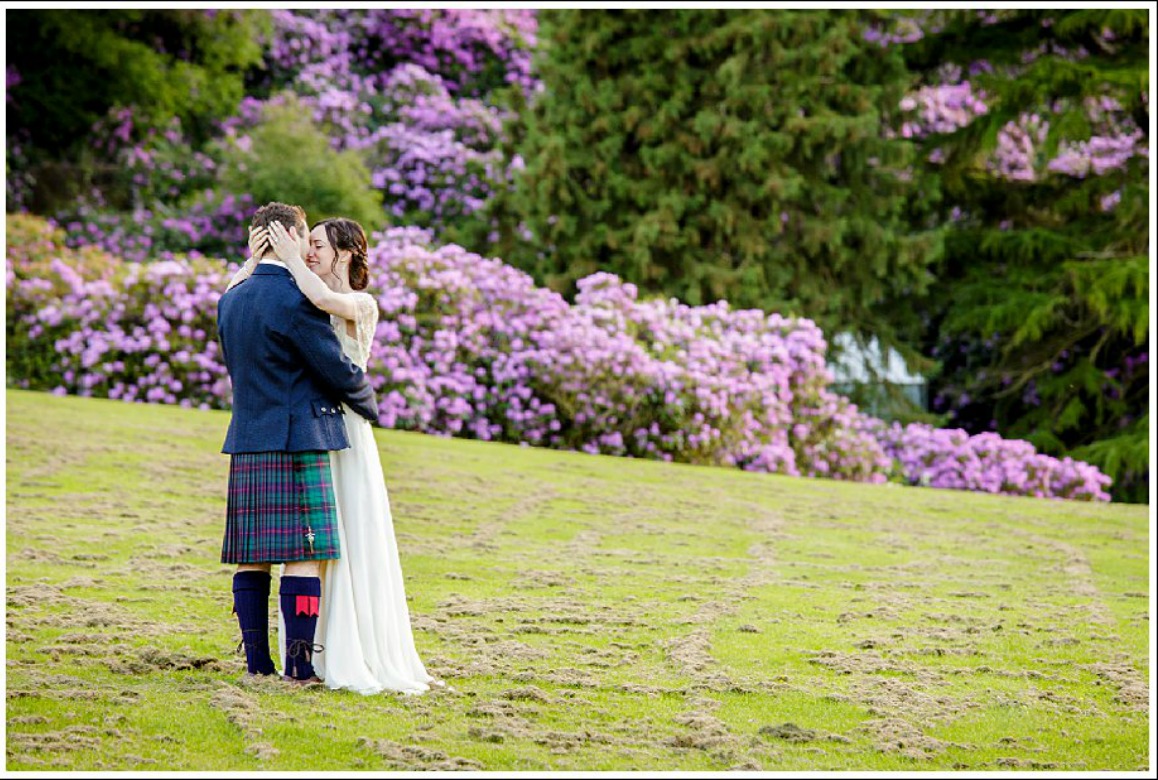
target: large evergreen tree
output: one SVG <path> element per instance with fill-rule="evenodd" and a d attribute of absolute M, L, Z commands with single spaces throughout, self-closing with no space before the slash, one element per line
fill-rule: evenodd
<path fill-rule="evenodd" d="M 619 10 L 615 11 L 545 11 L 541 14 L 539 74 L 545 89 L 533 102 L 518 149 L 526 165 L 517 182 L 512 209 L 534 236 L 531 250 L 502 245 L 498 250 L 560 292 L 571 293 L 576 280 L 599 269 L 617 273 L 648 293 L 675 296 L 693 305 L 726 299 L 733 305 L 810 316 L 829 333 L 840 329 L 893 341 L 886 311 L 891 303 L 923 293 L 927 265 L 939 253 L 939 233 L 912 230 L 906 214 L 914 202 L 933 197 L 927 181 L 911 174 L 913 144 L 887 132 L 909 83 L 900 53 L 865 42 L 862 31 L 880 15 L 869 11 L 703 10 Z"/>
<path fill-rule="evenodd" d="M 924 142 L 943 181 L 945 218 L 953 221 L 932 295 L 926 299 L 925 349 L 943 362 L 932 390 L 957 423 L 975 432 L 993 429 L 1008 437 L 1025 438 L 1047 453 L 1087 459 L 1115 478 L 1114 498 L 1146 501 L 1148 473 L 1149 230 L 1148 157 L 1148 11 L 1120 10 L 1024 10 L 939 12 L 922 18 L 923 39 L 902 46 L 911 67 L 931 85 L 950 79 L 984 97 L 985 111 L 955 131 L 931 135 Z"/>

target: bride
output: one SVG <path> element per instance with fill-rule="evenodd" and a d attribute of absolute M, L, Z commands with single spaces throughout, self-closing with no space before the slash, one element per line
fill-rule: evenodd
<path fill-rule="evenodd" d="M 415 649 L 387 491 L 377 447 L 369 421 L 346 409 L 343 415 L 351 447 L 330 453 L 337 508 L 341 558 L 321 563 L 322 593 L 312 661 L 316 672 L 328 688 L 371 694 L 387 691 L 420 693 L 437 683 L 426 670 Z M 379 316 L 376 298 L 365 292 L 368 281 L 367 241 L 362 227 L 355 221 L 339 218 L 322 220 L 311 229 L 305 258 L 295 229 L 273 222 L 268 232 L 259 228 L 250 232 L 251 259 L 262 256 L 267 244 L 288 268 L 303 294 L 329 315 L 346 356 L 365 371 Z M 279 611 L 279 640 L 284 668 L 284 620 Z"/>

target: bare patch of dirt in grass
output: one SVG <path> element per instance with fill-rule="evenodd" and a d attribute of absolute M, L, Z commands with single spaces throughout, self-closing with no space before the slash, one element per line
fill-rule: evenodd
<path fill-rule="evenodd" d="M 859 653 L 846 653 L 829 650 L 813 651 L 809 662 L 818 665 L 826 667 L 843 675 L 866 675 L 888 673 L 915 675 L 923 669 L 920 665 L 902 659 L 888 658 L 878 652 L 870 651 Z"/>
<path fill-rule="evenodd" d="M 484 768 L 482 764 L 474 760 L 449 755 L 444 751 L 426 748 L 418 745 L 405 745 L 386 739 L 373 739 L 361 736 L 357 741 L 357 746 L 367 748 L 386 760 L 390 769 L 399 770 L 456 771 L 480 770 Z"/>
<path fill-rule="evenodd" d="M 672 748 L 702 751 L 710 755 L 713 760 L 722 764 L 760 766 L 756 756 L 748 750 L 752 747 L 758 747 L 758 743 L 746 740 L 730 730 L 724 722 L 712 714 L 719 706 L 718 700 L 694 695 L 689 702 L 689 709 L 672 717 L 674 722 L 684 727 L 686 731 L 664 739 L 662 744 Z"/>
<path fill-rule="evenodd" d="M 279 751 L 270 743 L 263 739 L 262 729 L 255 723 L 258 715 L 279 719 L 285 717 L 274 711 L 263 710 L 255 698 L 239 688 L 221 681 L 217 688 L 210 697 L 209 702 L 212 707 L 223 713 L 227 721 L 240 731 L 246 744 L 245 751 L 261 760 L 269 760 L 279 755 Z M 269 681 L 276 686 L 279 682 Z"/>
<path fill-rule="evenodd" d="M 6 721 L 7 724 L 12 725 L 29 725 L 47 723 L 48 721 L 47 717 L 36 715 L 27 715 L 25 716 L 17 716 L 9 717 Z"/>
<path fill-rule="evenodd" d="M 919 728 L 903 718 L 893 716 L 872 719 L 854 728 L 854 732 L 867 734 L 872 740 L 876 750 L 883 753 L 896 753 L 915 760 L 927 760 L 935 757 L 949 748 L 970 749 L 970 746 L 941 740 L 926 735 Z"/>
<path fill-rule="evenodd" d="M 27 562 L 57 566 L 75 565 L 85 568 L 96 568 L 96 563 L 83 563 L 66 561 L 65 559 L 55 553 L 45 550 L 30 548 L 24 548 L 20 552 L 11 554 L 10 556 L 12 560 L 20 562 Z"/>
<path fill-rule="evenodd" d="M 7 588 L 7 604 L 9 609 L 36 606 L 53 606 L 59 604 L 67 604 L 68 600 L 61 592 L 60 587 L 41 583 L 24 586 L 15 586 Z"/>
<path fill-rule="evenodd" d="M 1059 764 L 1052 762 L 1041 762 L 1033 760 L 1011 757 L 1003 757 L 996 760 L 992 765 L 1008 769 L 1019 770 L 1055 770 L 1061 767 Z M 1068 768 L 1078 768 L 1071 765 Z"/>
<path fill-rule="evenodd" d="M 811 729 L 802 728 L 790 722 L 776 725 L 769 724 L 761 727 L 757 733 L 763 736 L 792 743 L 808 743 L 822 741 L 845 743 L 852 742 L 848 738 L 838 734 L 829 733 Z"/>
<path fill-rule="evenodd" d="M 534 685 L 528 685 L 512 689 L 505 690 L 500 694 L 501 698 L 513 701 L 532 701 L 542 703 L 550 703 L 554 701 L 553 697 Z"/>
<path fill-rule="evenodd" d="M 567 625 L 559 626 L 543 625 L 539 618 L 527 620 L 522 620 L 510 630 L 514 633 L 523 634 L 532 634 L 555 635 L 568 634 L 591 635 L 596 632 L 592 629 L 587 627 Z"/>
<path fill-rule="evenodd" d="M 873 678 L 854 684 L 851 688 L 854 700 L 866 706 L 869 714 L 884 717 L 898 716 L 901 712 L 906 717 L 922 724 L 942 723 L 954 720 L 979 707 L 973 700 L 944 692 L 944 678 L 935 672 L 923 669 L 914 681 L 890 677 Z"/>
<path fill-rule="evenodd" d="M 575 732 L 565 732 L 552 730 L 538 733 L 531 737 L 534 743 L 545 747 L 553 754 L 565 754 L 589 745 L 612 745 L 620 743 L 617 738 L 601 732 L 583 729 Z"/>
<path fill-rule="evenodd" d="M 90 725 L 73 725 L 56 732 L 43 732 L 7 733 L 8 755 L 10 760 L 26 760 L 22 753 L 64 754 L 87 750 L 97 751 L 103 746 L 108 735 L 100 728 Z"/>
<path fill-rule="evenodd" d="M 63 589 L 72 588 L 94 588 L 103 584 L 105 581 L 102 579 L 84 576 L 75 576 L 61 583 L 59 587 Z"/>
<path fill-rule="evenodd" d="M 479 701 L 466 711 L 466 716 L 474 718 L 486 718 L 498 728 L 508 734 L 525 736 L 532 727 L 532 723 L 526 718 L 536 716 L 540 713 L 537 708 L 521 705 L 509 700 L 496 699 Z"/>
<path fill-rule="evenodd" d="M 591 551 L 599 548 L 603 538 L 602 534 L 594 530 L 586 529 L 577 532 L 570 542 L 565 545 L 563 557 L 568 560 L 584 559 Z"/>
<path fill-rule="evenodd" d="M 481 742 L 498 743 L 504 743 L 508 737 L 512 736 L 509 732 L 503 729 L 491 728 L 473 726 L 468 728 L 467 734 L 471 738 Z"/>
<path fill-rule="evenodd" d="M 710 641 L 707 630 L 703 628 L 698 628 L 690 634 L 674 638 L 663 643 L 666 650 L 669 661 L 684 673 L 694 675 L 708 668 L 714 661 L 710 654 Z"/>
<path fill-rule="evenodd" d="M 51 656 L 54 662 L 61 662 L 61 656 L 85 656 L 90 657 L 95 656 L 103 658 L 107 653 L 122 654 L 129 652 L 130 648 L 123 644 L 114 644 L 110 646 L 107 641 L 103 645 L 77 644 L 66 644 L 41 646 L 40 651 Z M 76 663 L 78 659 L 70 662 Z"/>
<path fill-rule="evenodd" d="M 592 689 L 600 686 L 600 680 L 594 676 L 581 670 L 572 668 L 559 668 L 544 672 L 520 672 L 512 675 L 512 679 L 517 682 L 533 682 L 540 680 L 557 685 Z"/>
<path fill-rule="evenodd" d="M 686 727 L 689 731 L 665 739 L 664 744 L 674 747 L 702 750 L 712 750 L 739 743 L 737 739 L 722 721 L 704 711 L 702 702 L 697 706 L 693 704 L 693 710 L 674 716 L 673 721 Z"/>
<path fill-rule="evenodd" d="M 1103 662 L 1089 665 L 1085 667 L 1096 674 L 1100 679 L 1115 687 L 1117 691 L 1114 697 L 1114 701 L 1136 711 L 1147 711 L 1149 706 L 1149 689 L 1144 678 L 1133 665 L 1125 662 Z"/>
<path fill-rule="evenodd" d="M 579 664 L 597 668 L 615 668 L 634 664 L 639 658 L 638 654 L 615 647 L 603 649 L 591 647 L 585 647 L 580 652 L 579 656 L 576 660 Z"/>
<path fill-rule="evenodd" d="M 666 691 L 665 690 L 654 686 L 631 683 L 626 683 L 618 686 L 619 690 L 632 694 L 648 696 L 650 698 L 657 697 Z"/>
<path fill-rule="evenodd" d="M 144 674 L 157 671 L 176 671 L 199 670 L 222 672 L 235 671 L 238 663 L 216 657 L 192 654 L 187 647 L 180 651 L 170 651 L 150 646 L 146 646 L 131 653 L 118 653 L 107 659 L 106 663 L 109 669 L 116 673 L 132 675 Z"/>
<path fill-rule="evenodd" d="M 521 573 L 521 575 L 512 582 L 512 587 L 523 590 L 527 589 L 550 588 L 564 587 L 575 583 L 574 578 L 558 572 L 529 570 Z"/>
<path fill-rule="evenodd" d="M 470 652 L 465 659 L 454 659 L 438 656 L 428 659 L 426 665 L 431 674 L 440 679 L 447 679 L 480 676 L 509 676 L 518 672 L 518 665 L 549 657 L 552 653 L 546 649 L 533 647 L 517 640 L 503 639 L 500 635 L 477 626 L 445 625 L 438 628 L 436 632 L 444 639 L 458 647 L 470 647 Z"/>
<path fill-rule="evenodd" d="M 837 624 L 844 624 L 859 620 L 899 620 L 899 614 L 885 605 L 868 609 L 868 610 L 855 612 L 851 611 L 841 613 L 837 618 Z M 854 599 L 854 601 L 858 601 L 862 599 Z"/>

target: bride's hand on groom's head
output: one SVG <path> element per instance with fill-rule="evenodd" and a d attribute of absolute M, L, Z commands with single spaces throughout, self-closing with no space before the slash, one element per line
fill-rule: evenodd
<path fill-rule="evenodd" d="M 284 262 L 294 258 L 301 258 L 301 245 L 297 234 L 296 227 L 292 227 L 287 230 L 279 221 L 270 222 L 270 228 L 268 233 L 270 245 L 278 258 Z"/>
<path fill-rule="evenodd" d="M 265 228 L 260 227 L 256 228 L 251 226 L 249 229 L 249 239 L 248 244 L 251 258 L 259 258 L 265 254 L 269 247 L 269 242 L 268 233 Z"/>

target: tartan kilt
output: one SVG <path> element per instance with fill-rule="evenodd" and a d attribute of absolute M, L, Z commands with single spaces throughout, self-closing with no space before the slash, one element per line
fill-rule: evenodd
<path fill-rule="evenodd" d="M 279 563 L 299 561 L 337 559 L 340 554 L 329 451 L 242 453 L 231 455 L 225 529 L 221 558 L 221 563 Z"/>

